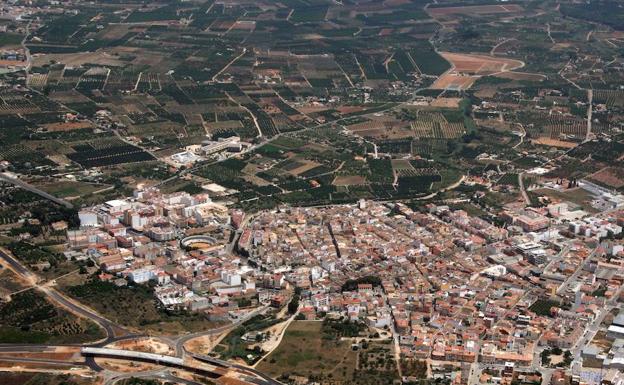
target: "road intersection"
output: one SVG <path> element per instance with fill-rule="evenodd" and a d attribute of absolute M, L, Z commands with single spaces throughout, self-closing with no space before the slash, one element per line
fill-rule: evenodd
<path fill-rule="evenodd" d="M 32 285 L 31 287 L 42 292 L 53 302 L 79 317 L 93 321 L 105 331 L 106 337 L 99 341 L 87 344 L 50 345 L 44 344 L 0 344 L 0 359 L 9 362 L 35 364 L 69 369 L 83 367 L 103 374 L 107 384 L 112 384 L 122 379 L 137 375 L 142 377 L 172 379 L 179 378 L 172 375 L 169 367 L 161 362 L 156 362 L 160 367 L 151 371 L 128 374 L 113 372 L 100 366 L 95 358 L 98 354 L 85 354 L 82 347 L 99 349 L 120 341 L 145 339 L 149 335 L 142 333 L 137 333 L 115 323 L 86 306 L 63 294 L 53 287 L 54 281 L 41 283 L 41 279 L 27 268 L 7 250 L 0 248 L 0 260 L 21 278 Z M 266 311 L 268 307 L 262 306 L 246 314 L 228 325 L 178 336 L 167 336 L 157 337 L 174 349 L 176 355 L 171 358 L 190 362 L 177 370 L 208 374 L 208 371 L 200 370 L 202 363 L 213 364 L 222 369 L 213 374 L 218 377 L 226 374 L 246 378 L 243 383 L 259 385 L 279 385 L 279 382 L 252 368 L 188 352 L 184 345 L 191 340 L 208 335 L 217 335 L 229 332 L 255 316 Z M 70 359 L 57 359 L 51 358 L 59 349 L 73 351 Z M 143 361 L 143 358 L 135 356 L 137 352 L 125 350 L 128 362 Z M 79 351 L 83 359 L 77 359 Z M 42 354 L 46 358 L 37 358 Z M 23 357 L 29 354 L 33 357 Z M 187 381 L 189 385 L 194 381 Z"/>

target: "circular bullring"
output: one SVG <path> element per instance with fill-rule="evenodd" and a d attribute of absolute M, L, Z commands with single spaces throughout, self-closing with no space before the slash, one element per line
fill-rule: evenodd
<path fill-rule="evenodd" d="M 217 240 L 211 236 L 203 235 L 194 235 L 183 238 L 180 242 L 181 247 L 189 249 L 202 249 L 210 247 L 216 244 Z"/>

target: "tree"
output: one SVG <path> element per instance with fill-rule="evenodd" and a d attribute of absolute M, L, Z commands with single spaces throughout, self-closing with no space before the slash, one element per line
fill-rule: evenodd
<path fill-rule="evenodd" d="M 288 305 L 288 312 L 289 314 L 293 314 L 296 313 L 299 307 L 299 304 L 300 296 L 297 292 L 297 290 L 295 290 L 295 293 L 292 298 Z"/>
<path fill-rule="evenodd" d="M 546 350 L 542 351 L 540 355 L 542 364 L 542 366 L 546 366 L 550 365 L 551 360 L 550 359 L 550 352 L 547 348 Z"/>

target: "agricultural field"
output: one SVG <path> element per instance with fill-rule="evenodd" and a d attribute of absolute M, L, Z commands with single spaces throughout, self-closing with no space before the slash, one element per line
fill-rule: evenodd
<path fill-rule="evenodd" d="M 444 19 L 448 17 L 466 16 L 473 17 L 487 15 L 505 14 L 505 17 L 522 13 L 524 10 L 522 6 L 518 4 L 477 5 L 455 6 L 444 6 L 443 3 L 428 7 L 427 11 L 431 16 L 437 19 Z"/>
<path fill-rule="evenodd" d="M 583 3 L 576 3 L 564 4 L 561 10 L 563 14 L 571 17 L 593 21 L 597 21 L 613 27 L 617 30 L 621 30 L 624 26 L 620 17 L 618 17 L 620 4 L 614 0 L 598 0 L 593 6 Z"/>
<path fill-rule="evenodd" d="M 258 148 L 254 152 L 239 159 L 230 159 L 220 163 L 199 168 L 194 174 L 223 186 L 228 190 L 228 198 L 237 200 L 242 207 L 271 207 L 279 202 L 308 205 L 332 202 L 348 202 L 363 198 L 392 198 L 427 193 L 440 178 L 434 165 L 417 165 L 402 175 L 394 174 L 391 161 L 372 157 L 371 148 L 362 140 L 354 140 L 350 135 L 330 129 L 315 132 L 309 131 L 280 137 Z M 378 152 L 403 153 L 411 154 L 411 142 L 379 141 Z"/>
<path fill-rule="evenodd" d="M 624 168 L 620 167 L 607 167 L 589 176 L 589 179 L 594 182 L 606 187 L 610 189 L 614 189 L 621 190 L 624 186 Z"/>
<path fill-rule="evenodd" d="M 14 33 L 6 33 L 6 32 L 1 35 L 0 36 L 0 47 L 13 46 L 19 46 L 24 37 L 23 35 Z"/>
<path fill-rule="evenodd" d="M 506 71 L 512 71 L 523 66 L 522 62 L 515 60 L 475 55 L 459 54 L 446 52 L 442 52 L 441 55 L 453 65 L 453 69 L 459 72 L 484 76 Z"/>
<path fill-rule="evenodd" d="M 441 55 L 453 65 L 450 70 L 435 81 L 431 86 L 432 89 L 437 89 L 464 90 L 470 88 L 476 80 L 483 76 L 496 75 L 503 74 L 523 67 L 524 63 L 511 59 L 504 59 L 485 56 L 442 52 Z"/>
<path fill-rule="evenodd" d="M 270 13 L 260 7 L 251 12 L 236 4 L 230 8 L 201 2 L 154 4 L 144 9 L 122 9 L 105 17 L 96 16 L 91 7 L 78 7 L 76 16 L 48 16 L 36 39 L 26 39 L 36 56 L 26 84 L 42 92 L 25 96 L 14 92 L 2 96 L 1 110 L 7 118 L 16 145 L 0 148 L 0 157 L 10 162 L 13 170 L 42 175 L 61 167 L 67 170 L 99 168 L 107 173 L 98 182 L 117 177 L 132 164 L 168 163 L 166 157 L 202 142 L 235 135 L 254 146 L 253 154 L 263 158 L 240 157 L 244 163 L 255 165 L 250 170 L 221 164 L 200 166 L 194 174 L 224 185 L 234 193 L 237 203 L 266 197 L 268 202 L 314 202 L 339 202 L 364 197 L 404 196 L 393 177 L 381 177 L 375 161 L 353 161 L 356 156 L 372 157 L 374 151 L 358 139 L 374 142 L 377 151 L 391 158 L 406 156 L 431 156 L 439 152 L 477 156 L 475 143 L 461 144 L 462 138 L 475 129 L 472 119 L 440 117 L 438 109 L 465 109 L 454 90 L 467 91 L 475 80 L 511 73 L 525 61 L 507 54 L 514 46 L 513 38 L 497 47 L 494 55 L 449 50 L 438 20 L 451 21 L 450 27 L 460 34 L 461 18 L 510 17 L 531 13 L 522 5 L 436 4 L 425 10 L 421 2 L 395 2 L 386 5 L 370 4 L 363 10 L 322 1 L 278 3 Z M 339 131 L 344 122 L 360 147 L 351 157 L 344 153 L 336 135 L 314 138 L 303 134 L 301 146 L 288 148 L 276 143 L 284 136 L 318 127 Z M 435 110 L 424 112 L 415 120 L 398 119 L 389 112 L 414 97 L 415 88 L 424 96 L 427 90 L 445 94 L 430 103 Z M 563 135 L 580 137 L 580 124 L 565 122 L 543 127 L 543 135 L 531 137 L 536 140 L 562 140 Z M 188 33 L 177 37 L 172 22 L 178 22 L 189 16 Z M 596 100 L 615 104 L 618 96 L 596 91 Z M 493 23 L 483 34 L 507 31 L 504 24 Z M 520 85 L 530 74 L 518 74 L 508 85 Z M 49 191 L 71 197 L 70 191 L 61 187 Z M 77 120 L 69 122 L 66 113 L 78 114 Z M 315 151 L 316 144 L 324 144 L 328 150 Z M 141 180 L 130 176 L 128 186 Z"/>
<path fill-rule="evenodd" d="M 98 141 L 91 141 L 75 145 L 71 148 L 75 151 L 67 155 L 68 158 L 86 168 L 108 166 L 126 163 L 149 161 L 155 159 L 152 155 L 140 148 L 123 142 L 119 140 L 102 140 Z"/>
<path fill-rule="evenodd" d="M 220 197 L 251 211 L 280 204 L 321 204 L 350 202 L 360 199 L 415 199 L 456 182 L 464 170 L 477 171 L 481 166 L 476 158 L 482 154 L 494 154 L 521 167 L 537 165 L 543 157 L 573 149 L 572 156 L 582 151 L 586 137 L 588 92 L 583 88 L 592 83 L 594 119 L 591 137 L 613 134 L 621 122 L 622 95 L 618 85 L 618 60 L 612 61 L 621 36 L 609 27 L 595 29 L 591 19 L 572 22 L 564 17 L 581 9 L 567 4 L 559 8 L 519 1 L 501 5 L 481 1 L 425 3 L 420 1 L 371 2 L 362 7 L 319 0 L 281 2 L 250 7 L 235 3 L 229 7 L 205 1 L 156 3 L 140 8 L 111 4 L 107 15 L 96 12 L 97 6 L 77 5 L 73 14 L 45 14 L 40 27 L 25 42 L 35 55 L 28 76 L 21 80 L 28 91 L 0 90 L 0 122 L 6 129 L 1 132 L 0 158 L 10 163 L 8 170 L 29 176 L 35 184 L 61 197 L 79 197 L 78 202 L 97 202 L 140 185 L 172 178 L 163 188 L 169 191 L 197 191 L 204 182 L 213 182 L 226 188 Z M 193 181 L 174 179 L 184 171 L 169 156 L 214 140 L 238 135 L 250 148 L 241 154 L 223 153 L 192 168 Z M 46 180 L 46 176 L 92 169 L 103 172 L 96 177 L 82 177 L 75 182 Z M 398 160 L 424 160 L 431 162 L 426 166 L 394 167 Z M 14 42 L 20 35 L 15 24 L 5 38 Z M 609 185 L 610 171 L 595 174 Z M 93 196 L 100 186 L 115 187 Z M 527 136 L 519 143 L 520 124 Z M 528 151 L 530 156 L 518 156 L 518 151 Z M 601 161 L 608 152 L 595 155 Z"/>
<path fill-rule="evenodd" d="M 64 181 L 57 181 L 50 183 L 45 183 L 39 186 L 43 190 L 61 198 L 72 198 L 84 196 L 111 187 L 107 185 L 100 185 L 80 182 Z"/>
<path fill-rule="evenodd" d="M 550 317 L 552 316 L 551 309 L 554 308 L 560 308 L 564 306 L 560 302 L 556 301 L 543 299 L 539 299 L 530 306 L 528 309 L 539 315 Z"/>
<path fill-rule="evenodd" d="M 255 364 L 265 353 L 257 342 L 244 340 L 242 338 L 245 334 L 250 332 L 267 333 L 281 323 L 285 322 L 285 318 L 278 318 L 278 316 L 271 314 L 266 315 L 260 315 L 253 317 L 229 333 L 215 346 L 213 351 L 218 354 L 219 358 L 224 359 L 240 359 L 245 361 L 249 364 Z"/>
<path fill-rule="evenodd" d="M 538 189 L 533 191 L 538 195 L 548 197 L 551 201 L 558 202 L 568 202 L 575 206 L 579 207 L 588 212 L 597 212 L 590 204 L 595 197 L 584 190 L 577 188 L 562 191 L 551 189 Z"/>
<path fill-rule="evenodd" d="M 449 122 L 443 114 L 435 112 L 433 113 L 424 112 L 417 115 L 416 121 L 410 123 L 416 138 L 427 138 L 448 139 L 457 138 L 463 135 L 466 131 L 463 122 Z"/>

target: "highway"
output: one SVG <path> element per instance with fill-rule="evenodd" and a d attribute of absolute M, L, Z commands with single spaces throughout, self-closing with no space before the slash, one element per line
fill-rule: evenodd
<path fill-rule="evenodd" d="M 129 361 L 146 362 L 169 368 L 176 369 L 198 374 L 202 376 L 214 379 L 231 376 L 243 379 L 245 383 L 257 385 L 282 385 L 281 383 L 262 373 L 252 368 L 222 360 L 196 354 L 192 354 L 187 358 L 183 358 L 172 356 L 118 349 L 96 348 L 85 347 L 81 349 L 81 354 L 86 357 L 99 357 L 121 359 Z"/>
<path fill-rule="evenodd" d="M 88 308 L 65 296 L 53 288 L 43 286 L 41 288 L 45 294 L 47 294 L 51 299 L 72 312 L 85 318 L 91 319 L 105 329 L 107 334 L 108 340 L 113 340 L 116 335 L 115 330 L 122 331 L 126 330 Z"/>
<path fill-rule="evenodd" d="M 205 383 L 193 381 L 175 376 L 168 370 L 159 368 L 155 370 L 135 373 L 130 373 L 116 374 L 106 379 L 104 383 L 106 385 L 112 385 L 117 383 L 125 379 L 133 378 L 157 379 L 161 380 L 165 380 L 176 384 L 193 385 L 205 385 Z"/>
<path fill-rule="evenodd" d="M 57 204 L 64 206 L 68 208 L 73 208 L 72 204 L 62 199 L 56 197 L 42 190 L 19 179 L 11 177 L 5 173 L 0 173 L 0 181 L 6 182 L 36 194 Z"/>
<path fill-rule="evenodd" d="M 0 248 L 0 258 L 11 267 L 12 270 L 18 275 L 30 282 L 37 282 L 37 277 L 29 270 L 13 257 L 6 249 Z"/>
<path fill-rule="evenodd" d="M 33 284 L 34 288 L 42 292 L 54 302 L 71 312 L 81 317 L 89 319 L 93 321 L 103 328 L 106 332 L 107 338 L 100 343 L 104 344 L 109 343 L 115 340 L 117 336 L 116 331 L 122 335 L 130 334 L 126 329 L 116 324 L 83 305 L 59 292 L 54 288 L 47 285 L 38 285 L 39 278 L 22 264 L 6 250 L 0 248 L 0 259 L 9 265 L 15 273 Z"/>
<path fill-rule="evenodd" d="M 14 357 L 8 357 L 0 356 L 0 361 L 6 362 L 25 363 L 29 363 L 42 364 L 48 366 L 70 367 L 81 366 L 85 366 L 85 361 L 69 361 L 38 358 Z"/>
<path fill-rule="evenodd" d="M 224 377 L 239 380 L 241 384 L 264 385 L 282 385 L 281 383 L 252 368 L 205 356 L 193 354 L 186 358 L 127 350 L 85 347 L 81 348 L 82 361 L 75 356 L 65 359 L 56 358 L 29 357 L 22 355 L 26 353 L 53 354 L 58 346 L 32 345 L 0 345 L 0 361 L 5 362 L 32 364 L 40 364 L 46 367 L 57 367 L 64 370 L 80 367 L 102 373 L 106 384 L 113 384 L 125 378 L 136 377 L 166 379 L 177 382 L 177 376 L 173 375 L 171 371 L 177 370 L 214 380 Z M 145 362 L 158 365 L 158 367 L 147 371 L 123 373 L 102 369 L 95 361 L 95 357 L 108 358 L 113 358 L 130 362 Z M 21 355 L 18 357 L 10 356 L 11 353 Z M 188 381 L 187 384 L 196 384 L 196 381 Z"/>
<path fill-rule="evenodd" d="M 239 372 L 248 374 L 252 377 L 260 378 L 260 381 L 254 381 L 252 382 L 258 385 L 283 385 L 282 383 L 257 370 L 253 368 L 238 364 L 198 354 L 192 354 L 193 358 L 197 359 L 197 360 L 215 365 L 231 368 L 237 369 Z"/>
<path fill-rule="evenodd" d="M 0 344 L 0 354 L 5 353 L 18 353 L 29 352 L 33 353 L 50 351 L 55 347 L 45 345 L 23 344 Z M 57 346 L 62 346 L 61 344 Z"/>
<path fill-rule="evenodd" d="M 107 345 L 113 342 L 128 339 L 140 338 L 142 335 L 130 333 L 124 328 L 116 324 L 85 306 L 59 292 L 47 284 L 39 284 L 40 278 L 29 270 L 9 252 L 0 248 L 0 259 L 9 266 L 14 272 L 33 284 L 34 288 L 41 291 L 54 302 L 77 315 L 94 321 L 106 331 L 107 336 L 104 340 L 91 344 L 81 345 L 87 348 L 92 347 L 96 349 Z M 265 311 L 268 307 L 264 306 L 252 311 L 233 323 L 217 328 L 181 336 L 176 339 L 166 338 L 175 348 L 176 354 L 175 359 L 181 360 L 188 355 L 183 345 L 190 340 L 207 335 L 215 335 L 229 331 L 253 317 Z M 249 382 L 259 385 L 279 385 L 281 384 L 266 375 L 252 368 L 219 360 L 204 356 L 199 356 L 190 352 L 189 356 L 204 362 L 234 369 L 239 372 L 249 377 Z M 94 372 L 103 370 L 95 361 L 92 355 L 85 354 L 85 362 L 64 362 L 47 359 L 12 357 L 0 358 L 17 362 L 37 362 L 52 365 L 77 365 L 90 367 Z M 0 353 L 35 353 L 48 352 L 62 345 L 8 344 L 0 344 Z M 157 374 L 161 374 L 160 370 Z"/>

